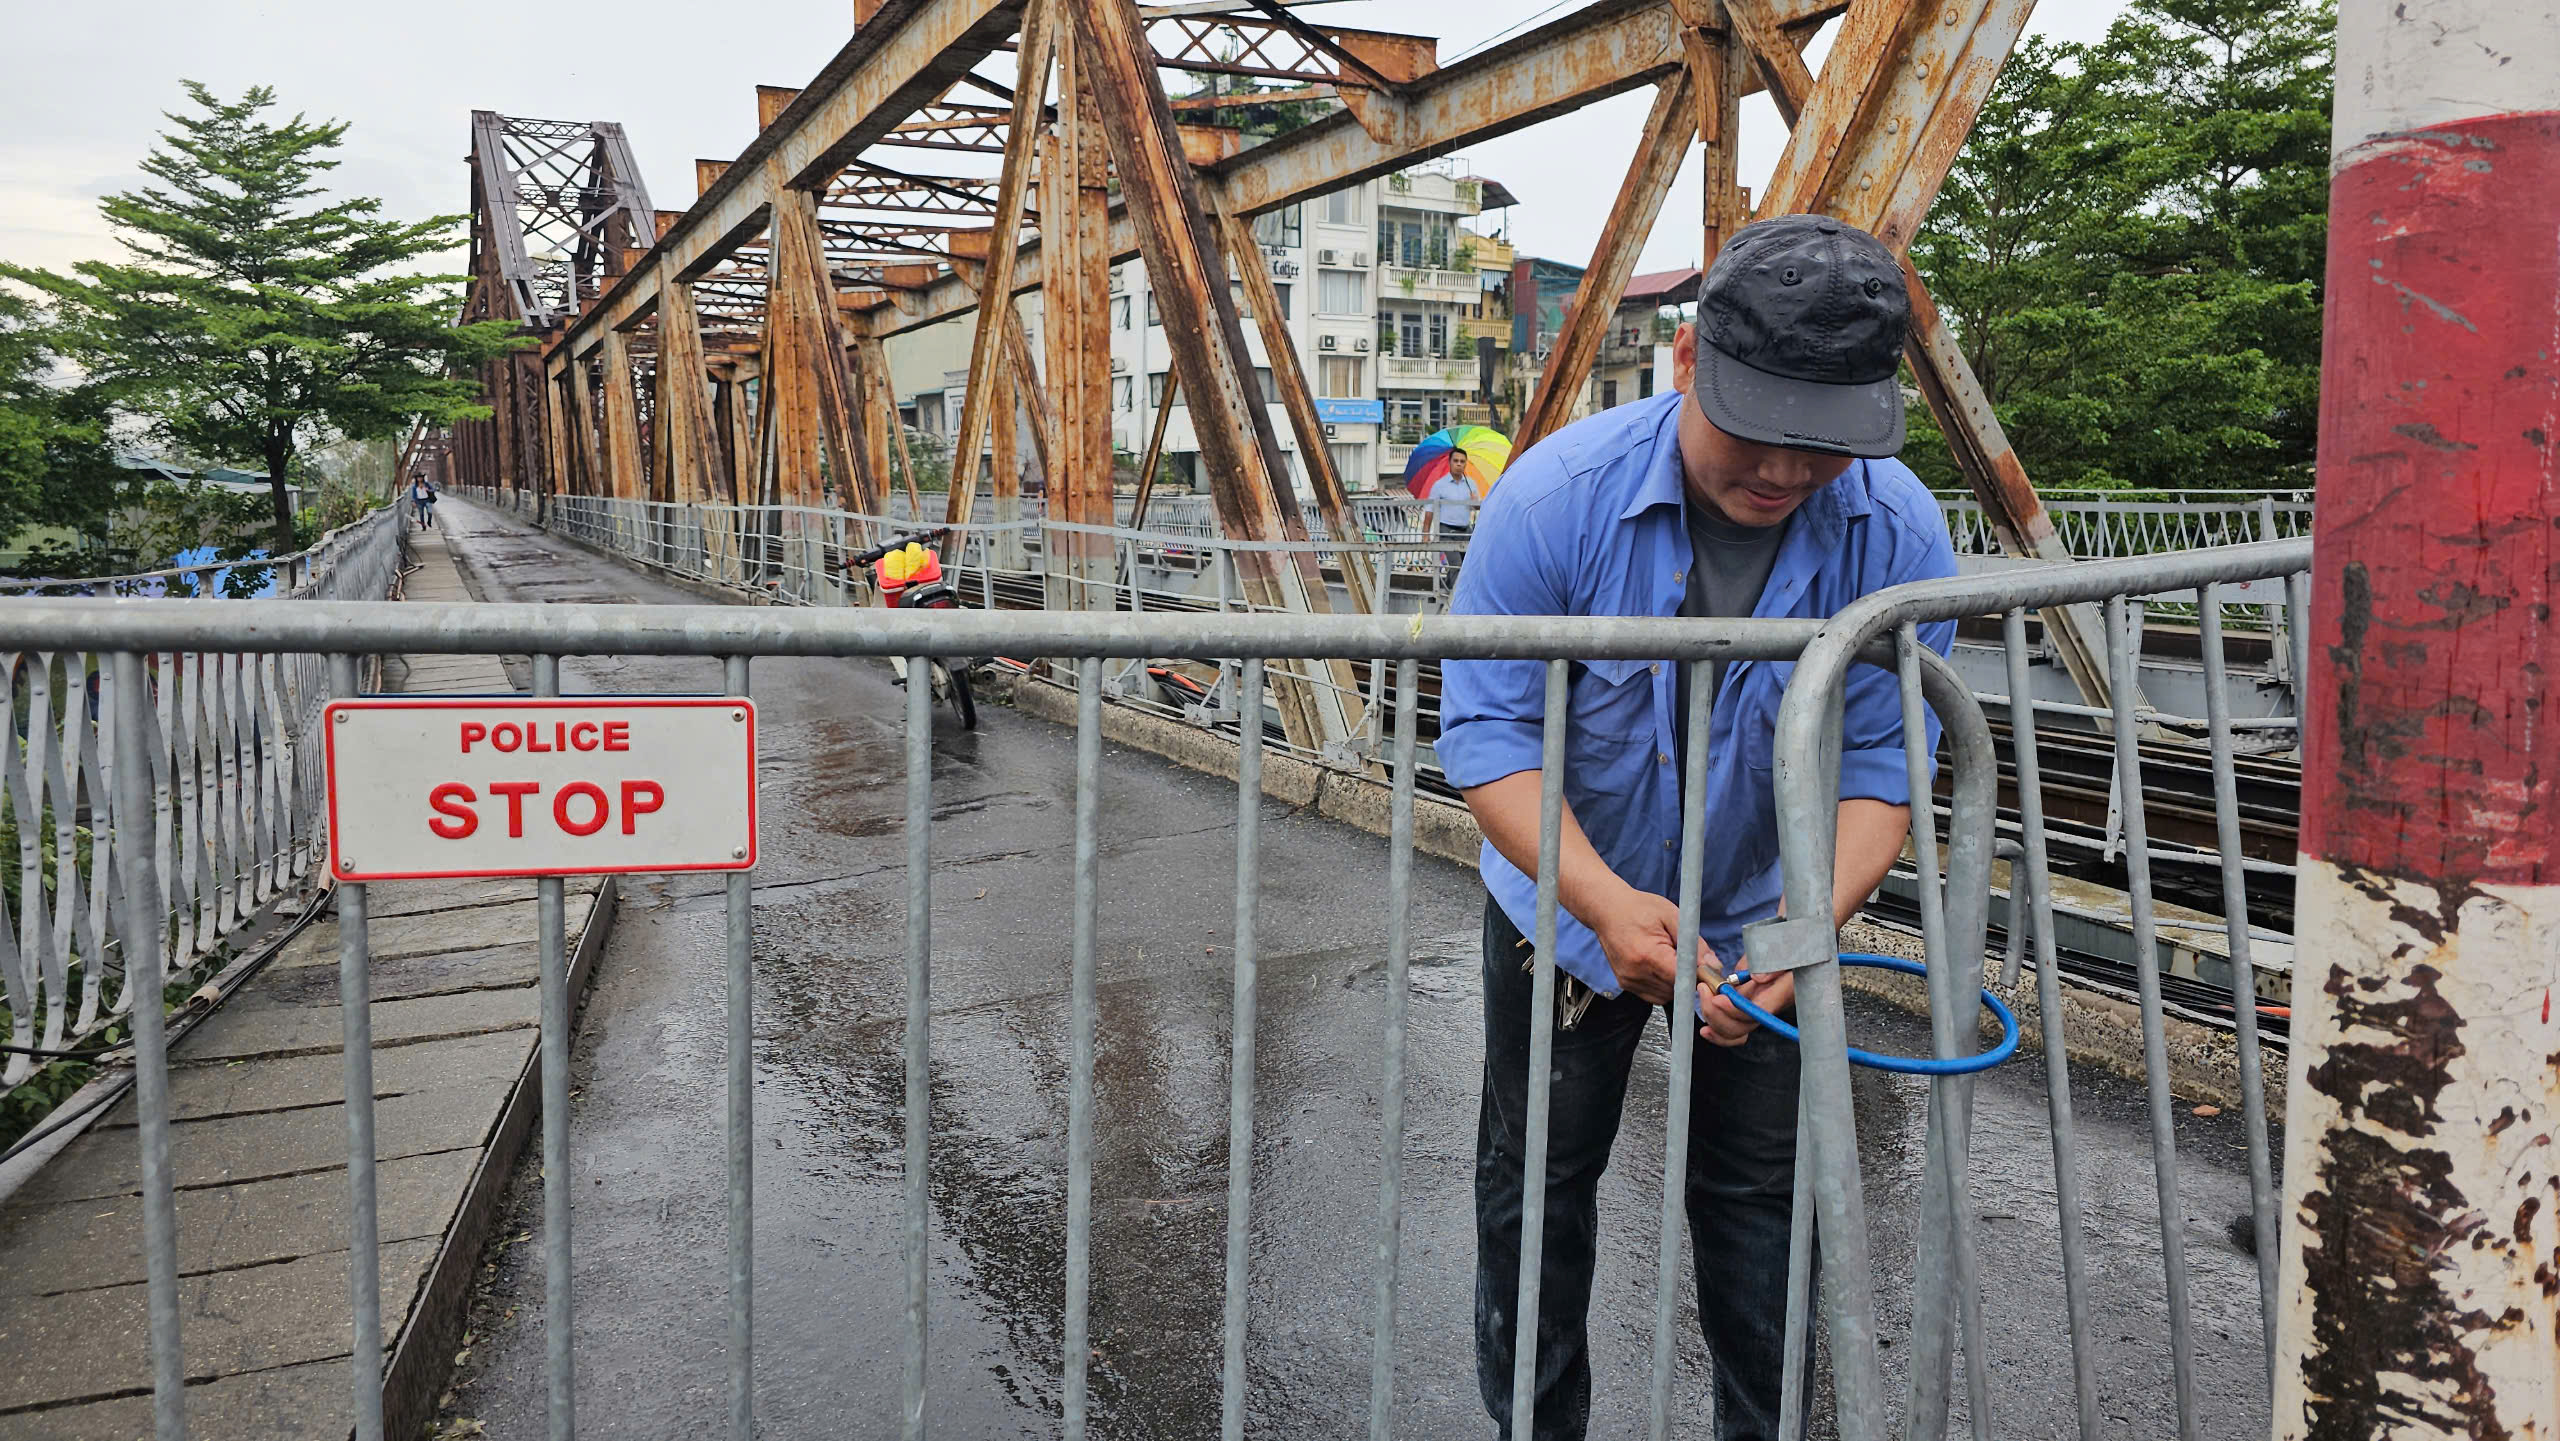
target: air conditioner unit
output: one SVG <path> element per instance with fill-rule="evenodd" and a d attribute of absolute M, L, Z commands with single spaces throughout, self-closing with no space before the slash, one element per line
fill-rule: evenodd
<path fill-rule="evenodd" d="M 1336 439 L 1338 433 L 1337 426 L 1333 424 L 1326 424 L 1323 428 L 1324 437 L 1328 440 Z"/>
<path fill-rule="evenodd" d="M 1351 263 L 1354 268 L 1366 268 L 1371 264 L 1368 252 L 1354 252 Z"/>
<path fill-rule="evenodd" d="M 1327 248 L 1318 250 L 1318 264 L 1322 266 L 1339 266 L 1341 262 L 1339 250 Z"/>
<path fill-rule="evenodd" d="M 1111 372 L 1115 374 L 1125 373 L 1127 369 L 1127 363 L 1124 357 L 1112 356 L 1110 366 Z"/>
<path fill-rule="evenodd" d="M 1355 350 L 1360 353 L 1367 353 L 1371 348 L 1370 338 L 1363 336 L 1355 339 Z"/>
<path fill-rule="evenodd" d="M 1319 336 L 1319 349 L 1326 351 L 1336 350 L 1338 346 L 1338 337 L 1330 334 Z"/>

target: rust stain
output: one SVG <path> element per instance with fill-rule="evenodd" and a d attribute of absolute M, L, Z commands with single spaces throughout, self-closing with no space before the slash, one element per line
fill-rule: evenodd
<path fill-rule="evenodd" d="M 2421 963 L 2408 971 L 2405 994 L 2384 1000 L 2380 986 L 2332 965 L 2324 989 L 2337 1006 L 2341 1038 L 2303 1079 L 2339 1107 L 2340 1122 L 2329 1126 L 2316 1180 L 2300 1207 L 2309 1232 L 2303 1252 L 2313 1341 L 2304 1354 L 2306 1441 L 2359 1441 L 2406 1425 L 2486 1441 L 2511 1441 L 2469 1338 L 2478 1332 L 2522 1320 L 2462 1309 L 2440 1280 L 2441 1257 L 2454 1246 L 2490 1244 L 2484 1220 L 2453 1182 L 2450 1153 L 2423 1142 L 2441 1121 L 2435 1101 L 2451 1083 L 2449 1066 L 2466 1052 L 2458 1036 L 2465 1023 L 2437 991 L 2440 972 Z M 2514 1234 L 2525 1239 L 2534 1208 L 2530 1199 L 2515 1215 Z M 2552 1285 L 2547 1265 L 2536 1275 Z"/>

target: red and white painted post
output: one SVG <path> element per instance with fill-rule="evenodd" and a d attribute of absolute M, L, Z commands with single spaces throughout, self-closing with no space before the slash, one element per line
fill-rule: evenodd
<path fill-rule="evenodd" d="M 2560 6 L 2549 0 L 2341 0 L 2319 461 L 2314 653 L 2309 679 L 2274 1434 L 2288 1441 L 2381 1437 L 2560 1437 L 2560 1017 L 2560 630 L 2551 609 L 2560 599 Z"/>

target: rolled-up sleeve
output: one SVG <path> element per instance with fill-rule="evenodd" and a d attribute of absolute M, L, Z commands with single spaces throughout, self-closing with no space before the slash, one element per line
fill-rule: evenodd
<path fill-rule="evenodd" d="M 1869 665 L 1853 665 L 1845 683 L 1839 795 L 1842 800 L 1866 798 L 1904 806 L 1913 803 L 1903 750 L 1904 733 L 1898 677 L 1892 672 Z M 1944 577 L 1958 573 L 1953 550 L 1942 528 L 1934 535 L 1906 532 L 1898 538 L 1888 586 Z M 1952 620 L 1921 625 L 1916 629 L 1920 643 L 1943 657 L 1950 652 L 1957 625 Z M 1934 779 L 1937 747 L 1943 727 L 1934 712 L 1924 708 L 1929 773 Z"/>
<path fill-rule="evenodd" d="M 1484 784 L 1514 773 L 1541 768 L 1546 665 L 1536 660 L 1448 661 L 1442 667 L 1441 728 L 1435 747 L 1436 759 L 1450 783 L 1461 788 Z M 1452 614 L 1555 615 L 1569 614 L 1569 602 L 1548 541 L 1525 506 L 1505 504 L 1505 489 L 1497 486 L 1471 541 L 1450 608 Z M 1529 487 L 1513 486 L 1515 496 Z"/>

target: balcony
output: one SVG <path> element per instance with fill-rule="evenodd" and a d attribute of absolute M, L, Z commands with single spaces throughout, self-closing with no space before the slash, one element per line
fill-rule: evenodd
<path fill-rule="evenodd" d="M 1482 284 L 1477 271 L 1406 267 L 1390 264 L 1383 268 L 1380 292 L 1380 300 L 1404 299 L 1453 304 L 1473 305 L 1482 299 Z"/>
<path fill-rule="evenodd" d="M 1453 359 L 1442 357 L 1387 355 L 1380 359 L 1380 385 L 1382 389 L 1448 389 L 1472 392 L 1478 388 L 1477 362 L 1473 358 Z"/>
<path fill-rule="evenodd" d="M 1512 320 L 1507 314 L 1482 317 L 1460 317 L 1457 324 L 1459 334 L 1473 338 L 1479 345 L 1488 343 L 1507 349 L 1511 344 Z"/>

